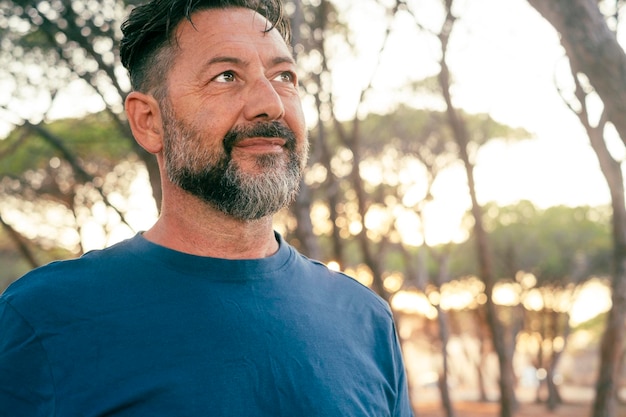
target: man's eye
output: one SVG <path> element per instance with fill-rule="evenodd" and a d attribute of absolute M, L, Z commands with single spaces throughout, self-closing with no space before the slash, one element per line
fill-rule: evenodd
<path fill-rule="evenodd" d="M 232 82 L 235 80 L 235 74 L 230 71 L 226 71 L 213 78 L 217 82 L 221 82 L 225 83 Z"/>
<path fill-rule="evenodd" d="M 281 73 L 274 79 L 277 81 L 289 83 L 293 84 L 295 80 L 295 76 L 291 71 L 286 71 Z"/>

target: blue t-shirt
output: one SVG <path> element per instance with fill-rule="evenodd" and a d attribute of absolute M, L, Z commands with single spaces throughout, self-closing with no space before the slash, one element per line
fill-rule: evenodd
<path fill-rule="evenodd" d="M 253 260 L 229 260 L 201 257 L 175 251 L 153 244 L 140 235 L 104 250 L 91 252 L 75 260 L 56 262 L 32 271 L 11 285 L 0 298 L 0 417 L 177 416 L 235 416 L 239 417 L 276 416 L 411 416 L 403 364 L 392 317 L 388 305 L 363 285 L 297 253 L 277 235 L 281 248 L 271 257 Z"/>

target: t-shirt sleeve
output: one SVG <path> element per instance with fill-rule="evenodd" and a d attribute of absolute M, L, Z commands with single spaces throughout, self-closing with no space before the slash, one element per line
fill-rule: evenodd
<path fill-rule="evenodd" d="M 5 299 L 0 299 L 0 417 L 28 416 L 30 417 L 49 416 L 54 414 L 54 389 L 49 364 L 44 350 L 39 339 L 32 328 L 21 315 L 17 313 Z"/>

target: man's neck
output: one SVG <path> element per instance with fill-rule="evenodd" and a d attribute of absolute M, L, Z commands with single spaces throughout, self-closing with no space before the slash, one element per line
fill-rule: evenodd
<path fill-rule="evenodd" d="M 169 207 L 164 203 L 160 217 L 153 227 L 144 233 L 144 237 L 154 243 L 182 252 L 202 256 L 227 259 L 256 259 L 270 256 L 278 250 L 278 244 L 273 231 L 271 215 L 258 220 L 246 221 L 235 219 L 201 202 L 196 200 L 186 202 L 175 207 Z"/>

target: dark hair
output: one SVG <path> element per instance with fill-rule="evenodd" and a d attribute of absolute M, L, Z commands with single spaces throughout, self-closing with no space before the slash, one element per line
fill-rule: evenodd
<path fill-rule="evenodd" d="M 121 26 L 123 38 L 120 45 L 120 55 L 122 64 L 129 72 L 132 89 L 146 92 L 152 88 L 162 85 L 174 57 L 173 51 L 168 47 L 173 39 L 176 28 L 183 19 L 190 21 L 193 14 L 199 10 L 239 7 L 252 9 L 266 18 L 270 24 L 267 31 L 276 28 L 289 45 L 291 33 L 288 20 L 283 17 L 283 8 L 281 0 L 152 0 L 133 9 L 128 18 Z"/>

